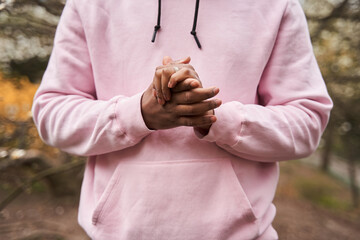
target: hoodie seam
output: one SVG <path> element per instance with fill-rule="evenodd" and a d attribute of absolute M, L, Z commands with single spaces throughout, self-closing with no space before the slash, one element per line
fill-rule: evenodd
<path fill-rule="evenodd" d="M 134 144 L 137 142 L 129 136 L 126 132 L 125 130 L 120 127 L 121 125 L 119 119 L 117 115 L 117 111 L 116 111 L 118 103 L 120 99 L 120 97 L 118 98 L 117 99 L 114 104 L 114 118 L 116 125 L 117 130 L 118 128 L 119 134 L 120 135 L 122 135 L 129 140 L 130 144 Z"/>
<path fill-rule="evenodd" d="M 240 119 L 240 128 L 238 136 L 235 143 L 229 146 L 233 148 L 239 144 L 243 141 L 242 138 L 244 132 L 246 127 L 245 125 L 249 124 L 248 123 L 248 121 L 246 121 L 246 113 L 245 111 L 241 111 L 243 112 Z M 238 110 L 243 110 L 243 108 L 242 106 L 241 109 Z"/>
<path fill-rule="evenodd" d="M 289 5 L 289 1 L 291 0 L 287 0 L 286 3 L 285 9 L 283 14 L 282 17 L 282 22 L 285 16 L 288 11 Z"/>

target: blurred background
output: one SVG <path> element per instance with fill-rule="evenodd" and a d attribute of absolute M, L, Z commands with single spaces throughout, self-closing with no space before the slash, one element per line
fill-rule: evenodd
<path fill-rule="evenodd" d="M 66 0 L 0 0 L 0 239 L 89 239 L 77 223 L 77 209 L 84 164 L 84 158 L 72 156 L 57 149 L 44 145 L 38 135 L 31 117 L 32 100 L 46 67 L 51 51 L 56 27 Z M 281 239 L 306 239 L 327 240 L 360 239 L 360 209 L 359 205 L 360 167 L 360 64 L 360 0 L 300 0 L 307 17 L 314 52 L 335 105 L 329 123 L 318 150 L 310 158 L 280 163 L 281 175 L 275 201 L 278 213 L 274 223 Z"/>

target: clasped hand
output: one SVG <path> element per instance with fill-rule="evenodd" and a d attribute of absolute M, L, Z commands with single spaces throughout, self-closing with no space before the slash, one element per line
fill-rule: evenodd
<path fill-rule="evenodd" d="M 182 126 L 190 126 L 202 129 L 208 129 L 216 120 L 213 110 L 221 105 L 221 100 L 217 99 L 210 99 L 218 94 L 219 90 L 217 87 L 203 88 L 198 75 L 193 67 L 189 64 L 190 57 L 178 61 L 174 61 L 169 57 L 164 57 L 163 61 L 163 65 L 156 68 L 153 81 L 143 95 L 141 103 L 142 113 L 145 123 L 149 129 L 167 129 Z"/>

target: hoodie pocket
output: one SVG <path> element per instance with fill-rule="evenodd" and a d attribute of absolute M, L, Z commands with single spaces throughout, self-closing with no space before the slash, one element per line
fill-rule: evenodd
<path fill-rule="evenodd" d="M 99 201 L 93 213 L 93 222 L 96 232 L 95 236 L 101 239 L 125 239 L 129 240 L 154 239 L 158 240 L 165 239 L 231 239 L 241 236 L 256 236 L 258 230 L 253 210 L 236 176 L 229 159 L 215 159 L 211 160 L 190 160 L 159 162 L 123 162 L 118 165 L 109 183 Z"/>

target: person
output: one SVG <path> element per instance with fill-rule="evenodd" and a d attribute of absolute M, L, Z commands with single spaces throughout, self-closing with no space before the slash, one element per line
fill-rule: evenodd
<path fill-rule="evenodd" d="M 279 175 L 279 162 L 308 156 L 316 149 L 328 121 L 332 103 L 313 53 L 305 16 L 298 0 L 191 1 L 103 1 L 67 0 L 54 37 L 54 46 L 40 86 L 35 96 L 32 109 L 34 121 L 44 142 L 70 153 L 88 157 L 82 185 L 78 221 L 92 239 L 151 240 L 217 240 L 278 239 L 278 235 L 272 224 L 276 211 L 273 200 Z"/>

